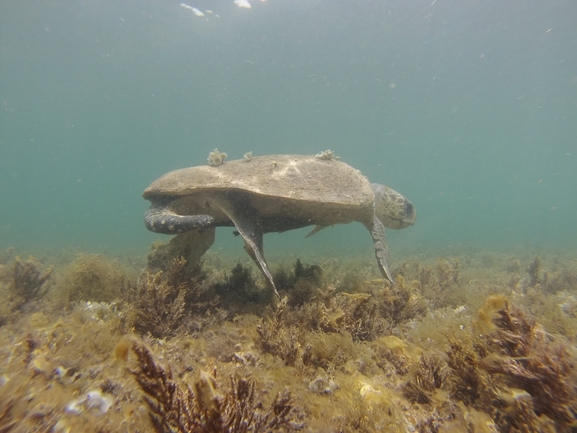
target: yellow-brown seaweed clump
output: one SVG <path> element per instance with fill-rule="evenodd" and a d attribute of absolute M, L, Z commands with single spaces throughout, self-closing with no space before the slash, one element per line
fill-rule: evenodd
<path fill-rule="evenodd" d="M 58 295 L 70 301 L 110 302 L 120 297 L 124 291 L 130 284 L 129 272 L 125 269 L 116 261 L 99 254 L 79 254 L 76 259 L 72 262 L 64 272 L 58 291 Z"/>

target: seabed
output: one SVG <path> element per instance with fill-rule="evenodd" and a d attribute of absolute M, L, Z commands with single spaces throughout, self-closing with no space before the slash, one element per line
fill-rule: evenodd
<path fill-rule="evenodd" d="M 577 261 L 575 251 L 544 250 L 535 254 L 521 248 L 503 252 L 475 249 L 396 255 L 392 263 L 395 285 L 381 279 L 373 257 L 295 259 L 270 263 L 282 300 L 277 300 L 249 260 L 239 262 L 209 251 L 199 262 L 161 254 L 162 246 L 155 243 L 147 257 L 76 253 L 26 255 L 9 248 L 0 257 L 0 432 L 257 432 L 280 431 L 348 432 L 571 432 L 577 427 L 576 361 L 577 311 Z"/>

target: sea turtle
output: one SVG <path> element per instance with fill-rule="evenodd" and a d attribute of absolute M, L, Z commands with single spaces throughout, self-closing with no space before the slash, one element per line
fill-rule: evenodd
<path fill-rule="evenodd" d="M 196 230 L 212 230 L 216 227 L 234 226 L 245 242 L 245 249 L 257 265 L 278 295 L 272 276 L 263 254 L 263 234 L 271 232 L 282 232 L 312 225 L 316 226 L 307 237 L 325 227 L 358 221 L 368 229 L 373 239 L 378 266 L 384 277 L 394 282 L 387 262 L 388 252 L 384 231 L 385 227 L 401 229 L 414 224 L 416 213 L 412 203 L 400 194 L 384 185 L 373 184 L 355 168 L 332 158 L 323 158 L 324 153 L 316 156 L 290 155 L 272 155 L 247 158 L 231 161 L 218 166 L 206 165 L 180 169 L 169 172 L 153 182 L 144 192 L 143 197 L 152 203 L 144 218 L 146 227 L 156 233 L 175 234 Z"/>

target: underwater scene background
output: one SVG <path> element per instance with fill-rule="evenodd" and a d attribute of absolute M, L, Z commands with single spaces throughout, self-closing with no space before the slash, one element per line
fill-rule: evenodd
<path fill-rule="evenodd" d="M 571 0 L 542 1 L 217 0 L 29 1 L 3 0 L 0 4 L 0 320 L 0 431 L 355 431 L 490 432 L 575 431 L 577 423 L 576 365 L 577 305 L 577 3 Z M 143 190 L 163 173 L 179 168 L 204 164 L 215 147 L 237 160 L 245 154 L 313 154 L 329 149 L 374 182 L 390 186 L 412 201 L 419 215 L 413 228 L 387 231 L 395 284 L 383 280 L 376 266 L 370 237 L 360 223 L 328 228 L 304 240 L 309 228 L 265 236 L 265 251 L 283 299 L 275 299 L 231 228 L 218 228 L 215 243 L 202 260 L 193 259 L 188 244 L 146 231 L 142 217 L 150 204 L 141 197 Z"/>

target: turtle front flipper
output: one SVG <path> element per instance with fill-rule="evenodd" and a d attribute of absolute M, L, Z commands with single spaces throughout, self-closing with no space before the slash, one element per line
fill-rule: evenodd
<path fill-rule="evenodd" d="M 374 243 L 374 249 L 380 271 L 384 277 L 394 284 L 394 281 L 388 264 L 389 254 L 388 248 L 385 236 L 385 228 L 383 224 L 376 215 L 374 215 L 372 224 L 367 224 L 365 225 L 370 232 Z"/>
<path fill-rule="evenodd" d="M 249 206 L 243 203 L 241 199 L 224 196 L 225 197 L 214 197 L 213 200 L 217 205 L 230 219 L 234 224 L 238 232 L 243 238 L 245 242 L 244 248 L 259 268 L 272 287 L 277 298 L 280 299 L 271 273 L 265 259 L 263 249 L 263 229 L 257 212 Z"/>
<path fill-rule="evenodd" d="M 152 206 L 146 211 L 144 218 L 145 225 L 147 229 L 153 232 L 165 234 L 174 234 L 214 227 L 214 218 L 209 215 L 179 215 L 172 211 L 168 207 L 162 206 Z"/>

